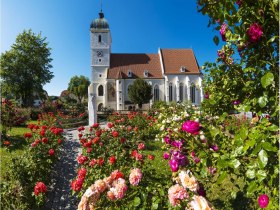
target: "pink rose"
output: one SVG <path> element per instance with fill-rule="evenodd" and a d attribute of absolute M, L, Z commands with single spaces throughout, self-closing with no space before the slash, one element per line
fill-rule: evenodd
<path fill-rule="evenodd" d="M 197 135 L 199 132 L 200 128 L 201 128 L 199 123 L 195 121 L 189 120 L 190 121 L 185 121 L 187 122 L 183 123 L 182 128 L 182 130 L 192 134 L 195 135 Z"/>
<path fill-rule="evenodd" d="M 258 201 L 260 208 L 266 208 L 269 202 L 269 197 L 265 194 L 263 194 L 259 196 Z"/>
<path fill-rule="evenodd" d="M 226 41 L 226 37 L 225 36 L 227 27 L 226 23 L 223 23 L 220 29 L 220 33 L 223 41 Z"/>
<path fill-rule="evenodd" d="M 254 23 L 254 24 L 250 26 L 250 27 L 247 31 L 248 37 L 249 35 L 249 40 L 254 43 L 258 41 L 261 37 L 263 34 L 262 27 L 260 26 L 256 23 Z"/>

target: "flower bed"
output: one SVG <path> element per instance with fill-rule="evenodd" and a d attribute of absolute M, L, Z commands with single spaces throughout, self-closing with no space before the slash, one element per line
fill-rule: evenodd
<path fill-rule="evenodd" d="M 59 147 L 63 140 L 62 134 L 63 129 L 52 126 L 55 121 L 55 116 L 51 113 L 46 114 L 42 114 L 38 124 L 29 124 L 28 127 L 30 131 L 24 134 L 26 141 L 30 146 L 25 150 L 19 156 L 12 158 L 11 165 L 8 166 L 6 172 L 3 176 L 3 182 L 1 182 L 1 207 L 4 209 L 12 209 L 15 207 L 19 209 L 28 209 L 33 208 L 36 204 L 39 205 L 43 204 L 44 198 L 46 191 L 52 164 L 57 159 L 59 152 Z"/>

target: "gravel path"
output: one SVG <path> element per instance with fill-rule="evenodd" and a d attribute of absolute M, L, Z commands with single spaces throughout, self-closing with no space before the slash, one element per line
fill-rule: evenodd
<path fill-rule="evenodd" d="M 78 137 L 77 135 L 78 133 L 76 129 L 75 130 L 65 129 L 64 137 L 66 138 L 63 144 L 61 149 L 60 158 L 54 166 L 53 172 L 51 176 L 51 185 L 48 192 L 47 197 L 47 201 L 45 207 L 42 209 L 55 210 L 76 210 L 79 200 L 74 196 L 72 194 L 70 183 L 72 179 L 76 176 L 77 163 L 76 158 L 79 153 L 81 153 L 81 149 L 79 143 Z"/>

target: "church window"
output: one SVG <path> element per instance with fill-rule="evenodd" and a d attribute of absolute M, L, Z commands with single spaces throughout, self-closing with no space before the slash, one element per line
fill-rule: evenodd
<path fill-rule="evenodd" d="M 104 94 L 104 90 L 103 85 L 100 85 L 98 88 L 98 96 L 103 96 Z"/>
<path fill-rule="evenodd" d="M 185 66 L 181 66 L 180 71 L 181 72 L 186 72 L 186 67 Z"/>
<path fill-rule="evenodd" d="M 158 85 L 155 85 L 154 88 L 154 101 L 159 101 L 159 89 Z"/>
<path fill-rule="evenodd" d="M 100 62 L 103 60 L 99 59 L 99 63 Z"/>
<path fill-rule="evenodd" d="M 128 77 L 132 77 L 132 73 L 131 70 L 128 70 Z"/>
<path fill-rule="evenodd" d="M 101 35 L 99 35 L 98 38 L 98 42 L 101 43 Z"/>
<path fill-rule="evenodd" d="M 102 76 L 102 74 L 99 74 L 100 79 Z"/>
<path fill-rule="evenodd" d="M 184 87 L 183 83 L 180 83 L 179 86 L 179 99 L 182 103 L 183 101 L 183 89 Z"/>
<path fill-rule="evenodd" d="M 195 93 L 196 95 L 195 87 L 193 84 L 190 88 L 190 94 L 191 102 L 194 103 L 195 103 Z"/>
<path fill-rule="evenodd" d="M 173 92 L 172 83 L 169 83 L 169 101 L 172 101 L 173 95 L 172 94 Z"/>
<path fill-rule="evenodd" d="M 148 77 L 149 74 L 148 70 L 145 70 L 144 73 L 144 77 Z"/>

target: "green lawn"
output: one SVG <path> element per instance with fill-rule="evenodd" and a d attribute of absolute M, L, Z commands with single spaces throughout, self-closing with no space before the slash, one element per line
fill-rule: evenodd
<path fill-rule="evenodd" d="M 28 143 L 25 141 L 24 137 L 24 133 L 28 132 L 31 130 L 25 126 L 17 126 L 19 127 L 14 127 L 9 131 L 8 132 L 8 139 L 1 139 L 1 141 L 9 140 L 11 143 L 11 145 L 7 147 L 8 146 L 4 146 L 0 148 L 0 165 L 1 169 L 0 178 L 2 179 L 3 174 L 5 174 L 6 168 L 6 166 L 10 164 L 12 158 L 18 156 L 23 153 L 23 151 L 29 147 Z M 27 123 L 32 123 L 36 125 L 37 121 L 30 121 Z"/>

